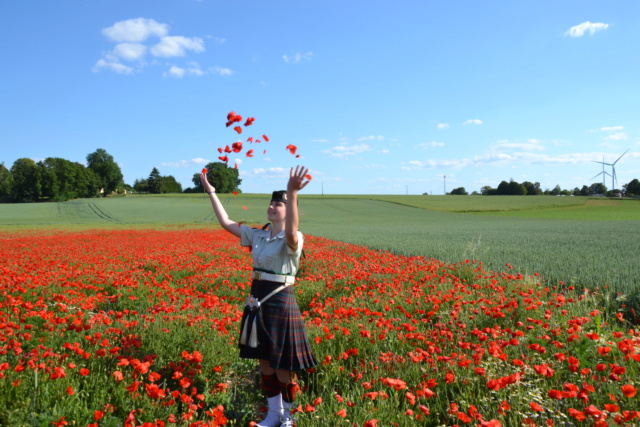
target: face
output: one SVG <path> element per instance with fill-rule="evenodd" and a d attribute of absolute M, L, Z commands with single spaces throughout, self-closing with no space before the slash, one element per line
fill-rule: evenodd
<path fill-rule="evenodd" d="M 286 215 L 286 205 L 284 202 L 276 201 L 271 201 L 268 208 L 267 213 L 268 220 L 272 222 L 277 221 L 283 221 Z"/>

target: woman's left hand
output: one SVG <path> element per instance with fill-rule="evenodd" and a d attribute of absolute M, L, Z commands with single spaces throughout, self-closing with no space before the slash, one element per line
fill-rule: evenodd
<path fill-rule="evenodd" d="M 294 191 L 296 192 L 304 188 L 310 181 L 306 177 L 308 169 L 303 166 L 296 166 L 295 171 L 293 166 L 290 171 L 290 176 L 287 187 L 288 192 Z"/>

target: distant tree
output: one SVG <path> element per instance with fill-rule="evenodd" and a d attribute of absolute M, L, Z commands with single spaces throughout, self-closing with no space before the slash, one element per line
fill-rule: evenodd
<path fill-rule="evenodd" d="M 475 190 L 470 194 L 473 195 L 479 195 L 481 194 L 477 191 Z"/>
<path fill-rule="evenodd" d="M 81 197 L 86 198 L 94 197 L 98 195 L 99 187 L 98 179 L 94 172 L 83 165 L 79 163 L 60 158 L 54 158 L 50 157 L 38 163 L 41 186 L 41 197 L 45 197 L 51 200 L 64 201 Z"/>
<path fill-rule="evenodd" d="M 495 189 L 490 186 L 483 186 L 480 191 L 482 195 L 493 195 L 497 194 L 497 189 Z"/>
<path fill-rule="evenodd" d="M 556 185 L 553 190 L 552 189 L 549 193 L 549 195 L 553 195 L 555 196 L 560 195 L 562 190 L 560 186 L 558 185 Z"/>
<path fill-rule="evenodd" d="M 539 182 L 532 183 L 528 181 L 525 181 L 521 184 L 525 187 L 526 191 L 526 195 L 540 195 L 542 194 L 542 190 Z"/>
<path fill-rule="evenodd" d="M 580 190 L 580 195 L 583 196 L 588 196 L 590 194 L 590 190 L 588 186 L 585 185 L 584 184 Z"/>
<path fill-rule="evenodd" d="M 463 186 L 452 190 L 449 194 L 452 195 L 468 195 L 468 193 Z"/>
<path fill-rule="evenodd" d="M 33 202 L 38 201 L 41 190 L 41 185 L 39 179 L 38 168 L 35 162 L 28 158 L 20 158 L 15 161 L 11 169 L 11 174 L 13 178 L 12 196 L 16 202 Z"/>
<path fill-rule="evenodd" d="M 498 186 L 497 189 L 497 194 L 500 195 L 508 195 L 509 187 L 509 183 L 503 180 Z"/>
<path fill-rule="evenodd" d="M 148 187 L 148 191 L 153 194 L 159 194 L 164 192 L 162 176 L 160 174 L 157 168 L 154 167 L 151 172 L 147 179 Z"/>
<path fill-rule="evenodd" d="M 149 190 L 148 180 L 144 178 L 140 178 L 142 179 L 136 179 L 134 183 L 133 189 L 138 192 L 148 192 Z"/>
<path fill-rule="evenodd" d="M 625 188 L 627 195 L 635 196 L 636 195 L 640 195 L 640 181 L 637 179 L 633 179 L 633 180 L 626 184 Z"/>
<path fill-rule="evenodd" d="M 524 185 L 521 184 L 511 179 L 508 185 L 508 194 L 511 195 L 525 195 L 527 194 L 527 190 Z"/>
<path fill-rule="evenodd" d="M 208 170 L 207 176 L 209 181 L 214 187 L 218 193 L 229 193 L 234 191 L 238 191 L 242 180 L 238 178 L 239 174 L 237 169 L 228 167 L 225 163 L 219 162 L 211 163 L 205 165 Z M 194 174 L 192 181 L 196 187 L 192 191 L 197 192 L 201 192 L 203 191 L 200 179 L 200 174 Z"/>
<path fill-rule="evenodd" d="M 176 181 L 176 180 L 173 176 L 169 175 L 170 176 L 163 176 L 162 179 L 163 188 L 165 193 L 178 193 L 182 192 L 182 185 Z"/>
<path fill-rule="evenodd" d="M 109 155 L 105 150 L 100 148 L 87 156 L 87 167 L 92 170 L 98 177 L 100 186 L 104 191 L 105 196 L 117 190 L 121 186 L 123 185 L 123 176 L 120 168 L 114 160 L 113 156 Z"/>
<path fill-rule="evenodd" d="M 11 195 L 13 186 L 13 178 L 11 172 L 4 165 L 3 161 L 0 165 L 0 197 L 6 197 Z"/>
<path fill-rule="evenodd" d="M 589 188 L 589 194 L 592 195 L 596 194 L 601 195 L 602 195 L 606 194 L 607 190 L 606 186 L 604 184 L 597 182 L 599 183 L 593 183 Z"/>

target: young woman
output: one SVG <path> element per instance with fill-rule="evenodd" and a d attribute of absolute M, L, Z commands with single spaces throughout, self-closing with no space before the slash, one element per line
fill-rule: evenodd
<path fill-rule="evenodd" d="M 266 416 L 256 427 L 289 427 L 295 425 L 290 412 L 295 397 L 300 391 L 296 381 L 295 371 L 309 369 L 317 364 L 309 343 L 304 326 L 304 322 L 296 301 L 293 285 L 300 261 L 303 244 L 303 236 L 298 230 L 298 192 L 309 183 L 305 176 L 309 170 L 302 166 L 296 166 L 295 170 L 291 168 L 287 191 L 274 191 L 267 212 L 267 217 L 272 226 L 267 229 L 253 229 L 245 225 L 240 225 L 230 219 L 205 174 L 201 174 L 201 181 L 204 189 L 209 195 L 212 206 L 220 225 L 227 231 L 240 238 L 241 245 L 251 247 L 254 268 L 251 294 L 247 301 L 241 325 L 240 348 L 240 357 L 258 359 L 260 367 L 262 389 L 267 398 L 269 410 Z"/>

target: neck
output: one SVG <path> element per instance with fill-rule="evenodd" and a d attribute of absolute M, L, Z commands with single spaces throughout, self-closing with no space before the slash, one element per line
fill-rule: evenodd
<path fill-rule="evenodd" d="M 284 222 L 273 222 L 271 226 L 271 235 L 272 237 L 278 234 L 282 231 L 284 230 Z"/>

